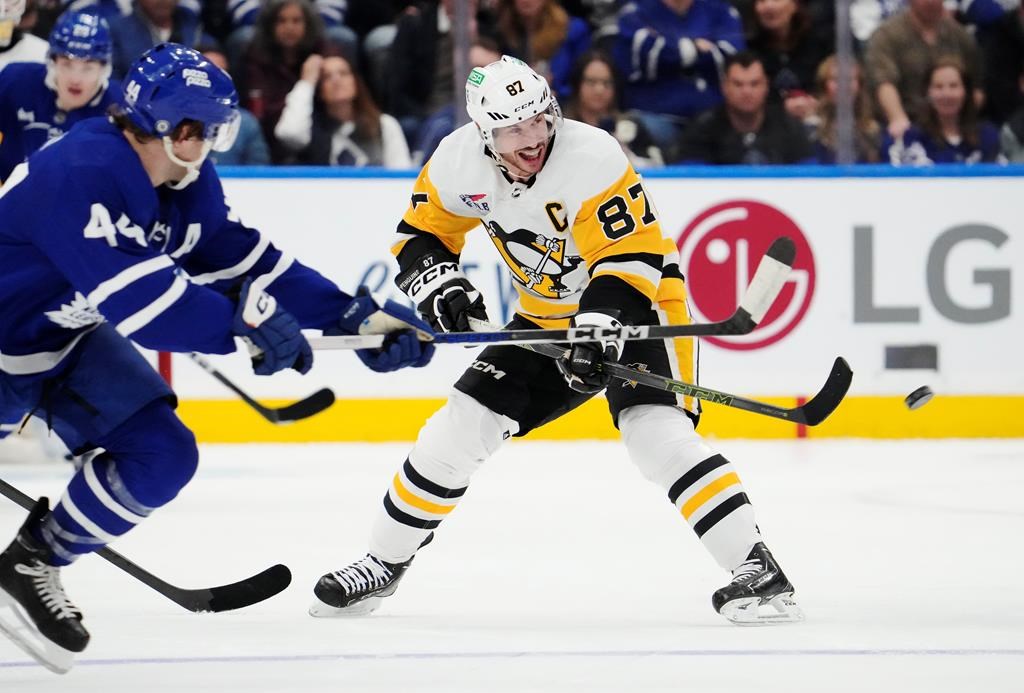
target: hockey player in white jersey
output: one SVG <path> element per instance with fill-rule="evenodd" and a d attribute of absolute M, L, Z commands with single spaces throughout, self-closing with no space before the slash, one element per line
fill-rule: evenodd
<path fill-rule="evenodd" d="M 509 329 L 689 323 L 685 286 L 674 241 L 663 236 L 654 204 L 617 142 L 601 130 L 563 118 L 546 81 L 521 61 L 508 57 L 471 72 L 465 89 L 471 122 L 446 138 L 419 174 L 393 249 L 401 268 L 396 281 L 436 330 L 465 331 L 487 316 L 483 299 L 459 268 L 466 233 L 483 226 L 515 280 L 519 300 Z M 695 432 L 701 409 L 698 400 L 611 379 L 598 369 L 603 361 L 619 361 L 677 379 L 695 382 L 696 354 L 693 339 L 574 344 L 565 359 L 556 361 L 516 346 L 490 345 L 458 380 L 446 404 L 429 419 L 387 491 L 373 527 L 367 556 L 318 580 L 311 615 L 328 616 L 369 613 L 395 591 L 415 555 L 464 495 L 473 472 L 507 440 L 556 419 L 606 388 L 610 412 L 633 462 L 647 478 L 661 487 L 719 565 L 732 573 L 732 580 L 712 595 L 714 609 L 739 624 L 762 624 L 802 620 L 791 585 L 764 544 L 751 505 L 734 466 Z"/>

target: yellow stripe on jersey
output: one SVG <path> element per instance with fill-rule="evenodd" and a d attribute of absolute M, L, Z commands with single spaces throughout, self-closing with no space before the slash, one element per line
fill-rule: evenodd
<path fill-rule="evenodd" d="M 442 505 L 431 502 L 421 498 L 410 491 L 403 485 L 399 474 L 396 474 L 393 481 L 393 488 L 400 499 L 409 505 L 415 507 L 428 513 L 444 515 L 450 513 L 456 506 L 458 499 L 451 505 Z"/>
<path fill-rule="evenodd" d="M 726 488 L 741 483 L 737 473 L 732 472 L 721 477 L 707 485 L 687 501 L 681 508 L 681 512 L 685 519 L 689 519 L 701 506 L 711 498 Z"/>
<path fill-rule="evenodd" d="M 625 173 L 605 191 L 583 202 L 575 219 L 572 232 L 577 246 L 588 267 L 593 268 L 593 276 L 606 274 L 618 277 L 654 302 L 660 282 L 662 261 L 666 253 L 665 241 L 657 217 L 635 170 L 628 164 Z M 657 266 L 644 262 L 644 256 L 654 259 Z"/>
<path fill-rule="evenodd" d="M 403 217 L 404 221 L 411 226 L 434 235 L 454 254 L 459 255 L 464 247 L 466 234 L 480 224 L 480 218 L 460 216 L 452 213 L 444 207 L 437 189 L 429 178 L 430 160 L 423 167 L 413 187 L 413 191 L 409 207 Z M 396 257 L 411 237 L 405 234 L 400 234 L 398 239 L 391 247 L 392 252 Z"/>

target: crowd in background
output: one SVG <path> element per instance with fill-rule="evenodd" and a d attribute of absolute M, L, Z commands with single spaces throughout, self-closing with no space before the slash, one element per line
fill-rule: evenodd
<path fill-rule="evenodd" d="M 835 5 L 825 0 L 471 0 L 469 66 L 485 65 L 506 53 L 521 58 L 548 78 L 567 116 L 611 132 L 636 165 L 835 163 L 837 144 L 837 62 L 835 58 Z M 110 68 L 115 81 L 146 48 L 169 39 L 195 47 L 234 77 L 244 109 L 242 131 L 233 151 L 218 156 L 218 164 L 308 164 L 408 168 L 425 162 L 441 139 L 455 128 L 464 99 L 455 89 L 452 0 L 28 0 L 8 46 L 0 46 L 0 66 L 15 61 L 47 61 L 46 38 L 60 14 L 70 10 L 94 12 L 107 21 L 113 45 Z M 858 163 L 924 164 L 1024 161 L 1024 8 L 1015 0 L 852 0 L 850 26 L 858 63 L 853 74 L 854 148 Z M 7 7 L 25 0 L 0 0 L 0 21 Z"/>

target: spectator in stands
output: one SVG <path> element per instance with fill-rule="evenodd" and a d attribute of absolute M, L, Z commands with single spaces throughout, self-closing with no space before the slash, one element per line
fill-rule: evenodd
<path fill-rule="evenodd" d="M 413 0 L 349 0 L 349 9 L 345 23 L 356 32 L 360 39 L 361 53 L 363 59 L 361 71 L 378 103 L 384 103 L 386 96 L 387 68 L 388 56 L 397 31 L 397 22 L 401 15 L 414 4 Z"/>
<path fill-rule="evenodd" d="M 87 10 L 104 18 L 111 26 L 118 19 L 129 16 L 133 9 L 133 0 L 59 0 L 65 10 L 70 9 L 81 11 Z M 212 4 L 209 0 L 179 0 L 177 7 L 179 11 L 193 15 L 198 24 L 201 12 L 205 5 Z"/>
<path fill-rule="evenodd" d="M 1020 75 L 1024 72 L 1024 3 L 1015 10 L 1006 13 L 1000 21 L 991 26 L 985 35 L 981 45 L 984 53 L 985 79 L 985 104 L 987 117 L 997 123 L 1004 123 L 1024 102 L 1024 97 L 1018 84 Z"/>
<path fill-rule="evenodd" d="M 240 121 L 238 134 L 232 147 L 226 152 L 211 151 L 209 157 L 217 166 L 236 165 L 266 165 L 270 163 L 269 150 L 258 121 L 250 111 L 244 108 L 239 108 Z M 202 54 L 212 63 L 226 72 L 230 72 L 226 55 L 215 43 L 199 48 Z"/>
<path fill-rule="evenodd" d="M 768 103 L 768 80 L 763 64 L 754 53 L 742 51 L 726 58 L 722 88 L 724 96 L 723 105 L 698 117 L 687 129 L 680 144 L 680 159 L 686 163 L 729 164 L 776 164 L 809 163 L 813 161 L 812 147 L 802 123 L 786 113 L 780 105 Z"/>
<path fill-rule="evenodd" d="M 456 109 L 463 109 L 462 101 L 458 101 L 442 107 L 421 122 L 417 130 L 413 145 L 412 159 L 415 165 L 420 165 L 430 157 L 442 139 L 455 129 L 456 119 Z M 501 59 L 501 54 L 496 41 L 487 37 L 479 37 L 469 50 L 469 67 L 482 67 Z"/>
<path fill-rule="evenodd" d="M 555 0 L 498 0 L 496 12 L 497 27 L 506 53 L 518 57 L 547 79 L 559 99 L 568 99 L 570 73 L 577 60 L 590 46 L 590 29 L 584 20 L 569 15 Z"/>
<path fill-rule="evenodd" d="M 623 104 L 630 110 L 638 111 L 657 142 L 664 147 L 675 143 L 686 121 L 721 103 L 720 72 L 727 57 L 745 46 L 738 12 L 723 0 L 637 0 L 625 7 L 619 17 L 619 33 L 615 45 L 615 61 L 627 81 Z"/>
<path fill-rule="evenodd" d="M 571 99 L 567 101 L 564 111 L 565 116 L 605 130 L 616 138 L 633 165 L 638 168 L 664 165 L 664 159 L 660 149 L 656 146 L 642 122 L 619 111 L 622 80 L 611 58 L 601 51 L 587 51 L 577 62 L 570 79 Z"/>
<path fill-rule="evenodd" d="M 927 75 L 927 106 L 921 121 L 907 129 L 901 138 L 887 137 L 884 145 L 892 165 L 926 165 L 934 163 L 949 163 L 1006 162 L 1001 156 L 998 130 L 990 123 L 978 121 L 978 110 L 972 97 L 973 86 L 971 74 L 957 58 L 945 57 L 938 60 Z"/>
<path fill-rule="evenodd" d="M 0 69 L 12 62 L 28 62 L 43 63 L 47 60 L 48 44 L 46 40 L 26 32 L 21 26 L 23 17 L 26 13 L 26 0 L 0 0 Z"/>
<path fill-rule="evenodd" d="M 828 164 L 836 163 L 837 135 L 836 123 L 837 111 L 836 107 L 838 76 L 838 64 L 835 56 L 829 56 L 819 66 L 816 77 L 817 95 L 817 123 L 813 139 L 817 163 Z M 875 118 L 872 103 L 867 90 L 863 88 L 861 67 L 856 64 L 853 74 L 852 83 L 854 110 L 854 125 L 853 140 L 855 163 L 877 163 L 881 161 L 882 143 L 882 128 Z"/>
<path fill-rule="evenodd" d="M 852 0 L 850 7 L 850 20 L 851 30 L 859 46 L 864 46 L 873 34 L 882 23 L 905 9 L 908 4 L 908 0 Z M 962 23 L 980 27 L 988 27 L 1002 16 L 1004 9 L 999 0 L 944 0 L 943 4 L 948 14 L 959 18 Z"/>
<path fill-rule="evenodd" d="M 412 163 L 408 147 L 400 126 L 392 116 L 382 113 L 375 103 L 364 81 L 347 60 L 339 56 L 323 58 L 314 54 L 304 64 L 301 77 L 288 95 L 285 107 L 275 129 L 277 140 L 297 156 L 297 163 L 320 165 L 361 166 L 382 166 L 392 168 L 409 168 Z"/>
<path fill-rule="evenodd" d="M 420 140 L 419 129 L 425 119 L 452 105 L 454 99 L 461 102 L 463 98 L 461 90 L 456 98 L 454 87 L 453 42 L 451 31 L 455 0 L 440 0 L 440 2 L 419 2 L 400 17 L 388 60 L 386 92 L 387 111 L 399 119 L 409 142 Z M 477 0 L 468 0 L 474 15 L 470 28 L 472 40 L 476 41 L 483 37 L 496 37 L 492 14 L 477 10 Z"/>
<path fill-rule="evenodd" d="M 1002 153 L 1010 163 L 1024 163 L 1024 100 L 1021 105 L 1003 124 L 1000 134 Z M 1024 66 L 1018 76 L 1018 88 L 1024 95 Z"/>
<path fill-rule="evenodd" d="M 888 134 L 897 141 L 911 125 L 911 121 L 921 122 L 928 107 L 923 89 L 930 68 L 940 56 L 956 56 L 970 71 L 973 83 L 979 84 L 981 75 L 980 57 L 972 36 L 945 12 L 942 0 L 909 0 L 907 9 L 884 22 L 870 39 L 867 51 L 867 72 L 875 97 L 886 120 Z M 974 96 L 980 104 L 982 97 L 980 91 Z"/>
<path fill-rule="evenodd" d="M 300 77 L 307 60 L 314 55 L 325 56 L 338 54 L 338 50 L 324 39 L 321 21 L 310 0 L 271 0 L 264 8 L 259 16 L 255 38 L 247 53 L 243 71 L 243 105 L 251 111 L 259 121 L 270 150 L 272 163 L 283 163 L 292 154 L 275 140 L 274 129 L 285 105 L 286 97 Z"/>
<path fill-rule="evenodd" d="M 833 35 L 820 35 L 812 31 L 811 19 L 804 0 L 754 0 L 754 27 L 748 35 L 748 47 L 761 58 L 770 82 L 770 100 L 780 100 L 789 114 L 803 121 L 813 120 L 817 110 L 814 86 L 818 66 L 833 50 Z"/>
<path fill-rule="evenodd" d="M 198 15 L 180 8 L 177 0 L 135 0 L 132 12 L 128 15 L 111 21 L 111 33 L 114 45 L 113 72 L 115 78 L 122 78 L 137 57 L 153 46 L 170 41 L 193 47 L 200 45 L 204 38 Z"/>
<path fill-rule="evenodd" d="M 227 0 L 229 32 L 225 42 L 226 56 L 231 64 L 238 64 L 242 62 L 257 32 L 257 25 L 261 10 L 267 3 L 260 0 Z M 348 0 L 310 0 L 315 14 L 319 17 L 324 38 L 350 60 L 355 61 L 358 56 L 358 36 L 346 23 L 348 16 Z"/>

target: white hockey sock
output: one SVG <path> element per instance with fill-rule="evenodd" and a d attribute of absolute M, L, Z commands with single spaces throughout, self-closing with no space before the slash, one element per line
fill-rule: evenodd
<path fill-rule="evenodd" d="M 518 423 L 492 411 L 464 393 L 454 390 L 445 405 L 428 420 L 419 434 L 417 442 L 406 461 L 393 479 L 373 526 L 370 541 L 370 553 L 387 562 L 398 563 L 410 559 L 427 537 L 456 506 L 465 493 L 471 476 L 483 461 L 496 451 L 507 438 L 518 431 Z"/>
<path fill-rule="evenodd" d="M 691 420 L 681 409 L 663 405 L 641 405 L 628 408 L 620 416 L 619 423 L 623 438 L 632 459 L 647 478 L 667 490 L 670 501 L 675 505 L 719 565 L 730 572 L 745 560 L 754 544 L 761 540 L 751 505 L 736 471 L 728 460 L 710 448 L 695 431 Z"/>

